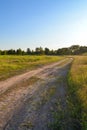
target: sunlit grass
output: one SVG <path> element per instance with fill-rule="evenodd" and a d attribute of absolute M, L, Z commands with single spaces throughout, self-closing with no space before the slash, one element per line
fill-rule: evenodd
<path fill-rule="evenodd" d="M 64 58 L 65 57 L 51 56 L 6 56 L 8 55 L 4 56 L 1 55 L 0 58 L 0 80 L 3 80 L 14 75 L 23 73 L 24 72 L 40 67 L 47 64 L 51 64 L 50 63 L 58 61 Z"/>
<path fill-rule="evenodd" d="M 77 126 L 78 124 L 81 125 L 81 129 L 83 130 L 87 130 L 87 56 L 79 56 L 75 57 L 75 59 L 72 65 L 71 70 L 69 76 L 68 83 L 69 81 L 69 99 L 70 97 L 69 101 L 71 102 L 71 106 L 70 110 L 72 114 L 73 112 L 72 116 L 78 123 L 77 122 Z"/>

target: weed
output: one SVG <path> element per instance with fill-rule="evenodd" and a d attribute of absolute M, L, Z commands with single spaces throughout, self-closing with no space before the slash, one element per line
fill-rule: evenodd
<path fill-rule="evenodd" d="M 65 125 L 65 119 L 64 118 L 65 112 L 62 110 L 60 101 L 56 102 L 55 101 L 56 109 L 55 111 L 52 111 L 53 119 L 53 121 L 49 123 L 48 124 L 48 128 L 51 130 L 66 130 L 64 129 Z"/>
<path fill-rule="evenodd" d="M 23 127 L 24 127 L 28 129 L 31 128 L 33 128 L 33 125 L 31 121 L 27 121 L 29 122 L 25 122 L 20 126 Z"/>
<path fill-rule="evenodd" d="M 86 72 L 87 68 L 87 56 L 77 56 L 79 57 L 75 57 L 75 59 L 72 65 L 68 78 L 68 85 L 69 83 L 68 92 L 68 98 L 69 104 L 68 104 L 71 115 L 71 119 L 72 118 L 74 124 L 78 124 L 76 125 L 79 126 L 79 129 L 86 130 L 87 130 L 87 70 Z"/>

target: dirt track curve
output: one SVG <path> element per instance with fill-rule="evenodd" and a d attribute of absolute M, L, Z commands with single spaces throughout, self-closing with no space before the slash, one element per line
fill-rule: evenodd
<path fill-rule="evenodd" d="M 54 121 L 53 113 L 56 113 L 56 110 L 60 113 L 62 109 L 62 112 L 64 112 L 64 115 L 66 119 L 64 119 L 65 124 L 62 124 L 62 129 L 65 130 L 71 130 L 70 128 L 70 124 L 68 127 L 67 123 L 69 123 L 67 118 L 68 118 L 66 109 L 67 109 L 66 101 L 67 93 L 67 83 L 66 79 L 68 71 L 69 71 L 70 65 L 72 61 L 72 58 L 67 58 L 63 60 L 56 63 L 51 64 L 26 73 L 18 76 L 16 76 L 0 82 L 0 130 L 50 130 L 54 128 L 50 127 L 51 125 Z"/>

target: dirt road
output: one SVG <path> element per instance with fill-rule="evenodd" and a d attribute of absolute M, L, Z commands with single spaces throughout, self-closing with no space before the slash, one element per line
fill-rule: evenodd
<path fill-rule="evenodd" d="M 62 127 L 62 129 L 66 130 L 70 129 L 70 124 L 68 127 L 67 125 L 68 121 L 67 116 L 67 110 L 66 112 L 67 107 L 66 103 L 67 91 L 67 86 L 66 77 L 70 67 L 71 61 L 72 63 L 72 58 L 66 58 L 66 59 L 56 63 L 54 63 L 50 65 L 45 66 L 36 70 L 31 71 L 21 75 L 10 78 L 5 81 L 1 81 L 0 84 L 0 130 L 49 130 L 54 129 L 55 125 L 55 120 L 57 113 L 62 113 L 63 114 L 63 118 L 62 119 L 60 114 L 59 121 L 60 122 L 58 127 Z M 64 124 L 61 123 L 64 122 Z"/>

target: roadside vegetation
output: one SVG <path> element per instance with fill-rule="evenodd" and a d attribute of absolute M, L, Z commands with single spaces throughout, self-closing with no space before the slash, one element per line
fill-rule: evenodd
<path fill-rule="evenodd" d="M 74 56 L 74 61 L 71 67 L 71 68 L 68 78 L 68 82 L 69 86 L 68 91 L 68 100 L 69 112 L 74 128 L 74 130 L 76 129 L 77 130 L 77 129 L 82 130 L 87 130 L 87 56 L 76 56 L 75 58 Z"/>
<path fill-rule="evenodd" d="M 15 56 L 9 55 L 1 55 L 0 58 L 0 80 L 3 80 L 14 75 L 20 74 L 24 72 L 30 71 L 30 70 L 38 68 L 43 66 L 44 65 L 50 64 L 51 63 L 56 62 L 63 59 L 65 57 L 61 56 L 62 57 L 56 56 L 17 56 L 13 55 Z"/>
<path fill-rule="evenodd" d="M 73 56 L 73 60 L 74 59 L 71 65 L 71 68 L 68 74 L 67 78 L 68 82 L 67 95 L 66 99 L 65 99 L 67 107 L 65 111 L 61 107 L 61 103 L 58 101 L 56 105 L 56 111 L 52 114 L 54 114 L 54 122 L 51 124 L 49 124 L 50 128 L 50 129 L 55 130 L 59 129 L 60 130 L 67 130 L 68 128 L 72 130 L 87 130 L 87 57 L 86 55 L 84 56 Z"/>

